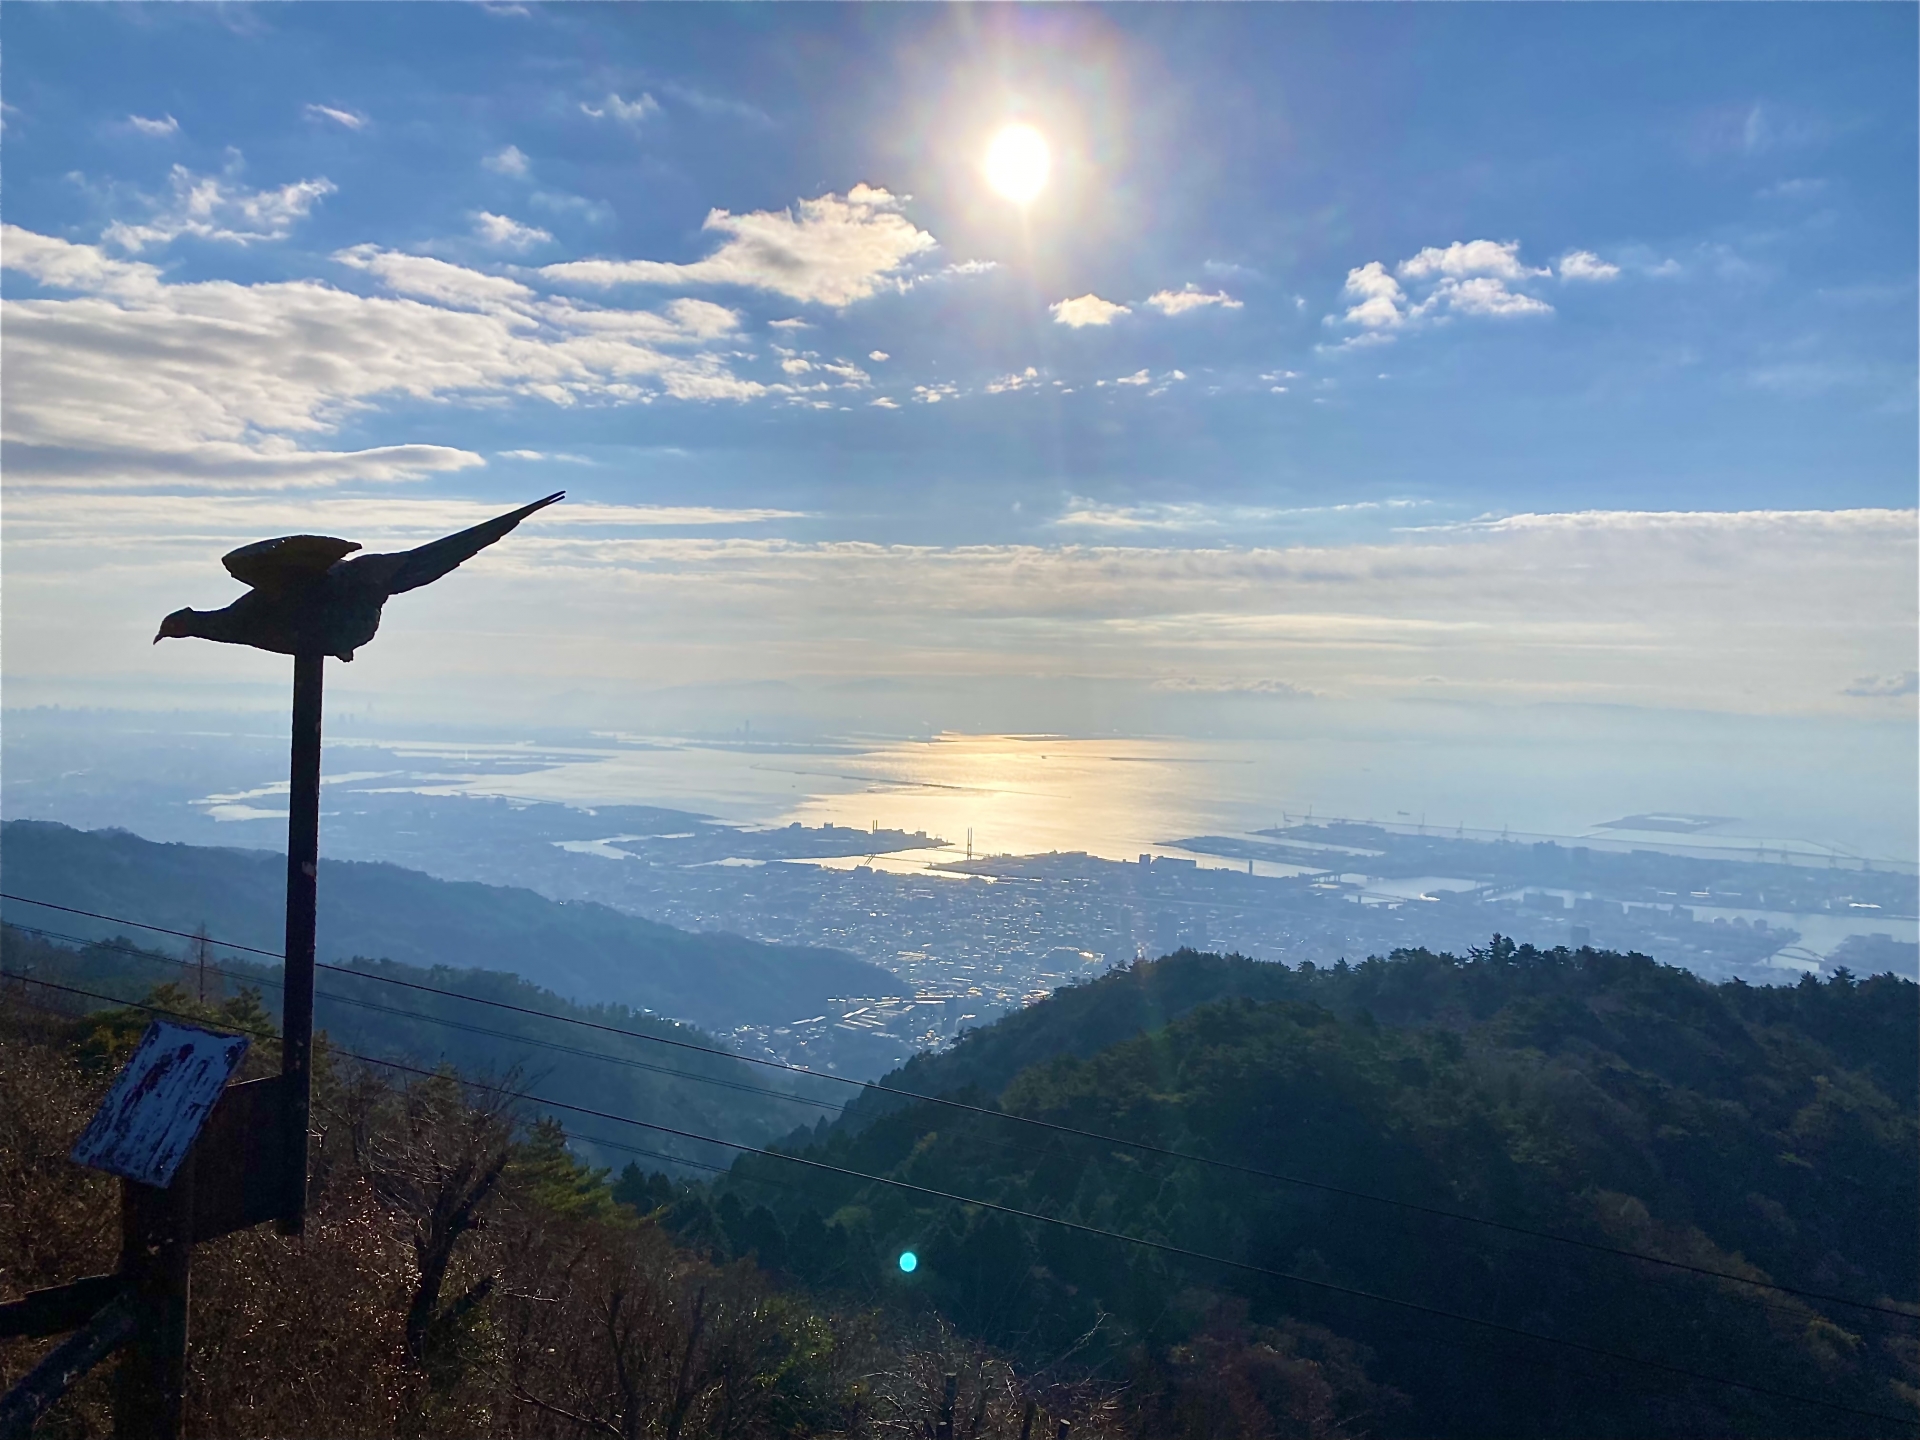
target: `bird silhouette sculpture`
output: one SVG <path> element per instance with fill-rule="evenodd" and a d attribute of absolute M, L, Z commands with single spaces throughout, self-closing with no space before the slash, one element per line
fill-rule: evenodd
<path fill-rule="evenodd" d="M 293 655 L 326 655 L 347 661 L 376 635 L 385 603 L 391 596 L 431 584 L 513 530 L 527 516 L 565 497 L 560 491 L 514 511 L 405 552 L 351 556 L 362 547 L 354 542 L 318 535 L 287 536 L 246 545 L 222 557 L 224 567 L 251 589 L 223 609 L 205 611 L 183 608 L 165 617 L 154 639 L 200 638 Z"/>

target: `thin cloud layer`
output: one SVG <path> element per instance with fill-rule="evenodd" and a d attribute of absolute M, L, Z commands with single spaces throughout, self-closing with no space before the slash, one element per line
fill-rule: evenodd
<path fill-rule="evenodd" d="M 762 535 L 651 537 L 618 530 L 779 523 L 772 511 L 678 515 L 635 507 L 575 508 L 570 501 L 486 558 L 490 584 L 448 599 L 438 622 L 370 650 L 387 686 L 445 688 L 481 672 L 499 633 L 521 634 L 531 684 L 633 688 L 670 672 L 677 682 L 900 676 L 1074 674 L 1255 692 L 1272 681 L 1334 697 L 1426 694 L 1680 706 L 1772 714 L 1911 704 L 1916 552 L 1913 511 L 1661 514 L 1606 512 L 1425 532 L 1387 543 L 1304 546 L 924 546 L 802 541 Z M 320 507 L 214 497 L 45 497 L 10 512 L 9 595 L 63 617 L 58 646 L 45 628 L 24 632 L 9 664 L 41 676 L 122 674 L 153 662 L 139 646 L 188 580 L 220 590 L 215 558 L 235 537 L 319 527 L 374 543 L 437 531 L 489 507 L 438 501 L 343 500 Z M 211 653 L 190 659 L 209 673 L 247 673 L 248 659 Z"/>
<path fill-rule="evenodd" d="M 319 200 L 335 192 L 336 186 L 324 177 L 298 181 L 270 190 L 250 190 L 237 180 L 237 165 L 221 176 L 199 175 L 176 163 L 169 173 L 170 195 L 152 202 L 152 217 L 143 224 L 114 223 L 107 228 L 103 239 L 128 253 L 137 253 L 151 246 L 163 245 L 182 235 L 237 244 L 284 240 Z"/>
<path fill-rule="evenodd" d="M 369 123 L 369 119 L 363 112 L 314 103 L 309 103 L 304 112 L 310 119 L 329 122 L 354 131 L 364 129 Z"/>
<path fill-rule="evenodd" d="M 635 100 L 627 100 L 616 93 L 609 93 L 599 105 L 581 102 L 580 110 L 591 118 L 611 118 L 630 123 L 638 123 L 660 113 L 661 107 L 652 95 L 643 92 Z"/>
<path fill-rule="evenodd" d="M 482 165 L 498 174 L 516 178 L 525 178 L 530 174 L 531 164 L 529 157 L 516 146 L 509 144 L 497 152 L 483 158 Z"/>
<path fill-rule="evenodd" d="M 900 201 L 884 189 L 859 184 L 843 196 L 831 194 L 800 202 L 796 208 L 736 215 L 721 209 L 710 211 L 703 228 L 728 238 L 711 257 L 687 263 L 646 260 L 583 260 L 546 266 L 541 273 L 550 280 L 603 288 L 621 284 L 669 286 L 728 285 L 774 292 L 798 301 L 839 309 L 870 297 L 885 286 L 897 287 L 912 259 L 936 248 L 937 240 L 899 214 Z"/>
<path fill-rule="evenodd" d="M 1224 292 L 1203 292 L 1190 283 L 1178 291 L 1162 290 L 1150 296 L 1146 303 L 1164 315 L 1175 316 L 1210 307 L 1217 307 L 1230 310 L 1243 308 L 1243 302 L 1233 298 Z"/>

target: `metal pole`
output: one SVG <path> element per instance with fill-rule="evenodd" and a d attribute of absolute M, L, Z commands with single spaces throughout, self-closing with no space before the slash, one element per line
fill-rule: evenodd
<path fill-rule="evenodd" d="M 319 654 L 295 655 L 291 737 L 290 794 L 282 1035 L 287 1135 L 284 1209 L 278 1225 L 282 1234 L 303 1233 L 307 1183 L 307 1141 L 310 1113 L 320 780 L 324 656 Z"/>

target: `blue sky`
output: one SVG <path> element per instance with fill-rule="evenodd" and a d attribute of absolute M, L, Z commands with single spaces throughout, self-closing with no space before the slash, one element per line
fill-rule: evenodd
<path fill-rule="evenodd" d="M 230 599 L 217 554 L 259 534 L 318 529 L 400 544 L 564 485 L 574 498 L 483 564 L 496 581 L 418 600 L 352 682 L 464 698 L 498 665 L 596 721 L 665 686 L 1091 684 L 1145 695 L 1382 701 L 1434 696 L 1910 720 L 1914 685 L 1916 14 L 1911 6 L 671 7 L 294 6 L 6 7 L 7 678 L 14 698 L 178 697 L 170 684 L 250 684 L 276 662 L 208 647 L 145 647 L 159 613 Z M 1009 123 L 1038 129 L 1052 150 L 1050 183 L 1023 209 L 987 186 L 980 157 Z"/>

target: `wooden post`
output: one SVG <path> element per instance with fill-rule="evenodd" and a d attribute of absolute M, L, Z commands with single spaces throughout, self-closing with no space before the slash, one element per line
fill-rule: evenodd
<path fill-rule="evenodd" d="M 954 1432 L 953 1424 L 957 1389 L 957 1375 L 950 1373 L 944 1376 L 944 1390 L 937 1432 L 937 1440 L 953 1440 Z"/>
<path fill-rule="evenodd" d="M 129 1180 L 122 1180 L 123 1239 L 121 1269 L 137 1326 L 120 1364 L 114 1421 L 114 1440 L 177 1440 L 181 1433 L 185 1389 L 193 1222 L 194 1160 L 190 1154 L 176 1172 L 172 1184 L 163 1190 Z"/>
<path fill-rule="evenodd" d="M 1029 1397 L 1025 1405 L 1022 1425 L 1020 1435 L 1020 1440 L 1031 1440 L 1032 1432 L 1037 1410 L 1037 1402 Z"/>
<path fill-rule="evenodd" d="M 292 715 L 282 1038 L 286 1100 L 285 1201 L 279 1224 L 280 1233 L 292 1235 L 303 1233 L 307 1182 L 307 1138 L 310 1120 L 314 974 L 316 939 L 317 876 L 324 658 L 320 653 L 295 655 Z"/>
<path fill-rule="evenodd" d="M 36 1422 L 81 1377 L 133 1336 L 137 1323 L 130 1301 L 123 1294 L 110 1300 L 66 1340 L 49 1352 L 34 1369 L 0 1400 L 0 1440 L 29 1440 Z"/>

